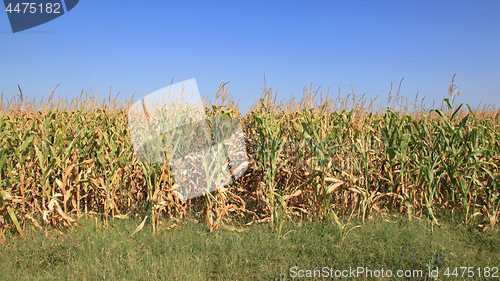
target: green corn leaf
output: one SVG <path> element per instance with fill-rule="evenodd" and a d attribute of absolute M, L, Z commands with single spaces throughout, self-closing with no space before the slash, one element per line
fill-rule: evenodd
<path fill-rule="evenodd" d="M 467 157 L 469 159 L 477 156 L 481 156 L 482 154 L 488 150 L 488 148 L 484 147 L 485 148 L 481 148 L 474 151 L 470 153 Z"/>
<path fill-rule="evenodd" d="M 16 228 L 16 229 L 21 236 L 22 238 L 24 235 L 24 234 L 20 225 L 13 209 L 9 206 L 6 207 L 11 220 L 14 224 Z M 2 192 L 3 194 L 3 191 Z"/>
<path fill-rule="evenodd" d="M 449 98 L 445 98 L 444 101 L 445 101 L 447 105 L 449 110 L 453 109 L 452 108 L 452 106 L 450 102 Z"/>
<path fill-rule="evenodd" d="M 4 149 L 0 149 L 0 175 L 1 177 L 3 173 L 2 172 L 6 162 L 7 158 L 7 154 L 8 148 L 2 148 Z"/>
<path fill-rule="evenodd" d="M 458 113 L 464 104 L 462 103 L 463 104 L 459 104 L 461 105 L 457 107 L 457 108 L 453 113 L 450 120 L 452 121 L 457 113 Z"/>
<path fill-rule="evenodd" d="M 20 151 L 22 152 L 23 151 L 31 144 L 34 139 L 35 136 L 33 135 L 30 137 L 25 141 L 24 141 L 19 150 Z"/>

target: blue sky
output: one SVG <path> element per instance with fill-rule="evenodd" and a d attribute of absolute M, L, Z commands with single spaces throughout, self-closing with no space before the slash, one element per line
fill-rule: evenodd
<path fill-rule="evenodd" d="M 455 81 L 461 94 L 458 100 L 476 106 L 480 103 L 500 106 L 500 1 L 280 1 L 239 0 L 223 1 L 122 1 L 114 0 L 100 1 L 84 0 L 67 14 L 48 23 L 16 34 L 12 34 L 6 12 L 0 12 L 0 91 L 6 99 L 18 94 L 18 83 L 28 97 L 47 97 L 56 85 L 61 83 L 55 94 L 70 97 L 89 91 L 93 83 L 93 91 L 100 91 L 102 97 L 107 97 L 111 85 L 113 94 L 120 92 L 120 97 L 128 98 L 137 90 L 136 99 L 185 78 L 195 78 L 201 94 L 214 101 L 216 89 L 221 82 L 230 82 L 229 90 L 244 112 L 261 96 L 265 73 L 268 85 L 278 90 L 278 98 L 302 97 L 304 86 L 322 87 L 325 92 L 329 85 L 335 97 L 341 82 L 341 94 L 348 95 L 352 84 L 356 93 L 372 99 L 380 93 L 378 101 L 383 102 L 387 97 L 392 80 L 396 89 L 400 79 L 405 77 L 400 94 L 414 100 L 417 91 L 430 105 L 434 99 L 439 104 L 446 94 L 453 74 L 457 73 Z"/>

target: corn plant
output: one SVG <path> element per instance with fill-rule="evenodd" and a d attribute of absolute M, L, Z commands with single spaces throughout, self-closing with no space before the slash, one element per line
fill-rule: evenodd
<path fill-rule="evenodd" d="M 78 225 L 75 219 L 85 214 L 101 216 L 104 220 L 147 214 L 151 216 L 154 231 L 158 233 L 162 217 L 189 216 L 202 214 L 212 232 L 232 219 L 229 214 L 252 220 L 246 223 L 270 222 L 273 230 L 281 235 L 286 219 L 305 219 L 330 221 L 345 230 L 342 219 L 357 216 L 365 219 L 375 214 L 400 213 L 409 217 L 426 216 L 433 226 L 439 224 L 439 219 L 444 213 L 457 214 L 466 222 L 494 228 L 498 222 L 500 209 L 500 113 L 495 109 L 472 109 L 465 104 L 455 105 L 454 99 L 458 94 L 452 78 L 448 99 L 444 99 L 442 108 L 429 111 L 422 106 L 418 112 L 409 112 L 398 95 L 388 102 L 393 109 L 384 107 L 375 110 L 352 91 L 348 97 L 326 98 L 317 103 L 312 90 L 307 91 L 302 102 L 277 103 L 272 90 L 265 88 L 263 98 L 244 116 L 239 116 L 237 105 L 228 97 L 226 85 L 222 83 L 216 96 L 223 101 L 217 105 L 206 105 L 204 112 L 209 121 L 207 130 L 195 124 L 198 120 L 178 105 L 175 116 L 168 110 L 150 113 L 153 119 L 137 128 L 147 136 L 159 136 L 144 145 L 144 152 L 156 152 L 151 157 L 163 157 L 164 161 L 143 161 L 135 154 L 127 113 L 131 103 L 118 108 L 111 96 L 103 104 L 94 96 L 77 98 L 70 107 L 63 99 L 58 102 L 51 97 L 40 106 L 28 103 L 24 96 L 5 103 L 1 100 L 0 132 L 0 235 L 7 230 L 22 234 L 26 227 L 47 228 L 52 225 L 59 231 L 65 226 Z M 240 154 L 223 137 L 230 135 L 231 125 L 213 126 L 212 121 L 221 116 L 235 118 L 242 124 L 250 165 L 244 174 L 224 154 Z M 182 201 L 182 195 L 201 190 L 204 196 Z M 200 156 L 199 152 L 209 148 L 221 159 Z M 170 120 L 178 125 L 175 130 L 168 131 L 169 123 L 160 120 Z M 162 144 L 159 149 L 152 144 Z"/>

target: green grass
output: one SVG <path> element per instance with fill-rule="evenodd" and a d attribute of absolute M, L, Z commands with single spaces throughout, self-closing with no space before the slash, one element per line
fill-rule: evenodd
<path fill-rule="evenodd" d="M 437 259 L 432 260 L 433 251 L 439 255 L 441 273 L 447 267 L 471 266 L 477 271 L 477 267 L 500 267 L 500 257 L 498 249 L 500 244 L 500 233 L 496 231 L 485 234 L 474 228 L 456 224 L 451 221 L 442 221 L 443 228 L 435 228 L 431 233 L 428 223 L 396 217 L 389 219 L 395 223 L 385 222 L 378 218 L 361 222 L 351 221 L 341 233 L 334 224 L 305 222 L 293 225 L 289 221 L 285 224 L 282 237 L 272 232 L 267 224 L 251 225 L 246 232 L 240 233 L 223 229 L 211 235 L 204 224 L 186 220 L 181 222 L 182 229 L 172 228 L 153 236 L 150 224 L 134 236 L 130 236 L 140 222 L 139 220 L 111 220 L 107 229 L 102 228 L 92 219 L 81 219 L 85 228 L 66 232 L 62 236 L 51 230 L 46 237 L 42 231 L 27 231 L 25 238 L 14 235 L 6 235 L 8 244 L 0 247 L 0 280 L 292 280 L 290 268 L 295 267 L 299 270 L 330 268 L 337 269 L 348 269 L 352 267 L 364 267 L 374 270 L 422 269 L 427 272 L 426 264 L 437 265 Z M 458 280 L 463 278 L 441 278 L 437 280 Z M 375 278 L 360 278 L 354 280 L 375 280 Z M 280 272 L 287 276 L 280 279 Z M 413 280 L 426 280 L 420 277 Z"/>

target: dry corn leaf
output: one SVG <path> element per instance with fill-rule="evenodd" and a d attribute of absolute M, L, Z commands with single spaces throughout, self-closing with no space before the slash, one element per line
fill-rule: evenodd
<path fill-rule="evenodd" d="M 128 219 L 129 217 L 128 215 L 130 214 L 128 213 L 124 215 L 119 214 L 121 215 L 114 215 L 113 218 L 122 219 Z"/>
<path fill-rule="evenodd" d="M 296 191 L 292 194 L 283 196 L 283 200 L 286 201 L 290 199 L 291 198 L 296 197 L 302 194 L 302 190 L 298 190 Z"/>
<path fill-rule="evenodd" d="M 497 215 L 493 214 L 495 215 L 492 215 L 489 217 L 491 226 L 491 230 L 493 230 L 495 226 L 497 218 Z"/>
<path fill-rule="evenodd" d="M 329 194 L 335 191 L 336 189 L 344 184 L 344 182 L 339 180 L 340 181 L 334 182 L 336 183 L 329 185 L 331 186 L 328 186 L 326 193 Z"/>

